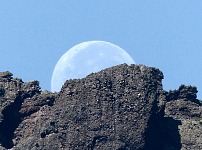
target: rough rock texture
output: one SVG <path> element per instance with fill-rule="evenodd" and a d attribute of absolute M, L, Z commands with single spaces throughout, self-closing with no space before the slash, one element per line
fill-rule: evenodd
<path fill-rule="evenodd" d="M 35 81 L 24 83 L 21 79 L 13 78 L 11 72 L 4 72 L 0 74 L 0 145 L 1 143 L 0 149 L 6 149 L 13 148 L 19 141 L 23 142 L 32 136 L 36 136 L 35 133 L 35 127 L 38 132 L 40 126 L 35 126 L 34 120 L 37 120 L 37 118 L 40 118 L 40 110 L 44 107 L 49 107 L 53 105 L 55 98 L 56 94 L 47 92 L 40 92 L 39 81 Z M 41 125 L 45 122 L 40 122 Z M 24 129 L 27 132 L 23 132 Z M 21 149 L 25 149 L 22 146 Z"/>
<path fill-rule="evenodd" d="M 140 65 L 133 65 L 129 66 L 125 64 L 112 67 L 90 75 L 83 79 L 71 80 L 67 81 L 59 93 L 53 93 L 46 91 L 41 91 L 39 85 L 39 81 L 23 82 L 21 79 L 13 78 L 11 72 L 4 72 L 0 73 L 0 149 L 11 149 L 15 150 L 28 149 L 34 150 L 51 149 L 81 150 L 85 149 L 94 150 L 112 150 L 181 150 L 198 150 L 202 149 L 202 126 L 200 122 L 202 115 L 201 101 L 196 99 L 196 95 L 197 91 L 196 87 L 181 85 L 179 89 L 167 92 L 162 90 L 162 82 L 163 76 L 162 72 L 157 69 Z"/>
<path fill-rule="evenodd" d="M 201 150 L 202 148 L 202 124 L 200 124 L 200 120 L 202 119 L 202 101 L 197 100 L 196 97 L 197 90 L 196 87 L 187 86 L 181 85 L 178 90 L 172 91 L 169 92 L 168 97 L 168 101 L 170 101 L 166 103 L 165 110 L 165 117 L 170 117 L 176 121 L 177 122 L 179 122 L 178 127 L 180 137 L 181 149 L 182 150 Z M 170 129 L 168 126 L 168 131 L 170 131 Z M 173 132 L 171 130 L 171 132 L 169 134 Z"/>

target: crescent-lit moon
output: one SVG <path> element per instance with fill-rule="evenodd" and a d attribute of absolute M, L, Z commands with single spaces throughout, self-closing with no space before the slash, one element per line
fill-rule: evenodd
<path fill-rule="evenodd" d="M 131 64 L 135 64 L 134 60 L 131 57 L 126 51 L 119 47 L 111 43 L 103 41 L 87 41 L 89 42 L 84 42 L 77 45 L 73 47 L 64 54 L 57 63 L 53 72 L 52 78 L 51 81 L 51 91 L 53 92 L 57 91 L 56 92 L 60 91 L 61 88 L 65 81 L 69 79 L 74 79 L 83 78 L 89 74 L 93 72 L 97 72 L 103 69 L 113 66 L 125 63 L 129 65 Z"/>

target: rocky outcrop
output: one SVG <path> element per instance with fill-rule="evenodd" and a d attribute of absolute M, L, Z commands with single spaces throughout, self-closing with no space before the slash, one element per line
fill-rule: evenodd
<path fill-rule="evenodd" d="M 180 137 L 181 149 L 182 150 L 201 150 L 202 148 L 202 123 L 201 125 L 200 121 L 202 118 L 202 101 L 197 100 L 196 97 L 197 90 L 196 87 L 187 86 L 181 85 L 178 90 L 170 91 L 168 94 L 168 101 L 165 106 L 165 118 L 171 118 L 175 120 L 177 122 L 179 122 L 178 127 Z M 170 131 L 172 129 L 172 125 L 171 128 L 167 126 L 166 130 Z M 170 132 L 171 133 L 174 131 Z"/>
<path fill-rule="evenodd" d="M 162 82 L 163 76 L 162 72 L 157 69 L 140 65 L 133 65 L 129 66 L 125 64 L 108 68 L 97 73 L 93 73 L 82 79 L 68 80 L 64 85 L 59 93 L 54 93 L 40 90 L 39 81 L 23 82 L 21 79 L 13 78 L 11 72 L 0 72 L 0 149 L 14 149 L 12 150 L 29 149 L 35 150 L 42 149 L 65 149 L 69 150 L 80 149 L 99 150 L 97 149 L 136 150 L 172 150 L 202 149 L 201 136 L 202 126 L 199 121 L 202 117 L 201 101 L 196 99 L 196 95 L 197 91 L 196 87 L 182 85 L 179 89 L 167 92 L 162 89 Z"/>
<path fill-rule="evenodd" d="M 164 76 L 157 70 L 143 66 L 137 66 L 133 65 L 131 66 L 123 65 L 121 66 L 115 67 L 101 71 L 97 74 L 92 74 L 81 80 L 77 80 L 67 81 L 63 87 L 53 108 L 54 110 L 50 122 L 55 122 L 55 125 L 58 126 L 58 132 L 54 134 L 49 134 L 44 137 L 46 139 L 50 139 L 53 137 L 60 138 L 61 146 L 66 149 L 143 149 L 152 145 L 146 144 L 148 139 L 143 135 L 148 134 L 151 123 L 150 122 L 155 119 L 157 110 L 157 99 L 161 92 L 161 80 Z M 50 132 L 51 125 L 46 123 L 46 127 L 44 130 Z M 154 139 L 158 140 L 158 136 L 154 137 Z M 59 133 L 64 133 L 64 135 L 59 135 Z M 60 107 L 60 110 L 56 109 Z M 60 125 L 63 128 L 59 128 Z M 48 146 L 48 143 L 44 144 Z"/>
<path fill-rule="evenodd" d="M 35 81 L 24 83 L 21 79 L 13 78 L 11 72 L 4 72 L 0 74 L 0 129 L 0 145 L 1 143 L 0 149 L 7 149 L 14 148 L 16 144 L 20 141 L 22 141 L 31 136 L 33 136 L 36 134 L 33 132 L 29 132 L 34 130 L 35 124 L 32 124 L 33 120 L 38 117 L 37 113 L 39 113 L 43 106 L 52 106 L 54 102 L 55 98 L 55 94 L 47 92 L 40 92 L 39 81 Z M 31 116 L 35 114 L 35 117 Z M 24 125 L 26 121 L 27 125 Z M 23 130 L 26 130 L 24 134 Z M 23 131 L 23 135 L 21 134 Z M 43 124 L 43 122 L 40 123 Z"/>

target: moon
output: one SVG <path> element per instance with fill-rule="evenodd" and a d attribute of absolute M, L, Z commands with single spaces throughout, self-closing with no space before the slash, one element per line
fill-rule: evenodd
<path fill-rule="evenodd" d="M 109 42 L 101 41 L 87 41 L 74 46 L 70 49 L 60 58 L 55 67 L 52 75 L 51 84 L 51 90 L 52 92 L 56 92 L 60 91 L 61 88 L 65 81 L 71 79 L 76 79 L 83 78 L 89 74 L 95 72 L 97 72 L 103 69 L 113 66 L 125 63 L 129 65 L 131 64 L 135 64 L 135 63 L 131 56 L 124 50 L 118 46 L 113 44 Z"/>

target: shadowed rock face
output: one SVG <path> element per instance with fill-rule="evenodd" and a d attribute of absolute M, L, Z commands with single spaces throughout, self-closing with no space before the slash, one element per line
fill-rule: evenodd
<path fill-rule="evenodd" d="M 187 86 L 181 85 L 178 90 L 170 91 L 167 98 L 168 101 L 165 106 L 165 118 L 169 117 L 174 119 L 176 121 L 180 121 L 179 125 L 177 129 L 179 130 L 181 146 L 181 150 L 201 150 L 202 148 L 202 124 L 200 124 L 200 120 L 202 119 L 202 102 L 196 99 L 196 95 L 197 91 L 196 87 Z M 171 127 L 167 126 L 166 130 L 170 131 L 172 129 L 172 125 Z M 168 135 L 168 136 L 172 137 L 172 132 L 174 132 L 175 131 L 171 131 Z"/>
<path fill-rule="evenodd" d="M 80 149 L 99 150 L 97 149 L 134 150 L 169 150 L 202 149 L 202 145 L 201 141 L 202 137 L 201 131 L 202 127 L 198 121 L 202 119 L 201 106 L 201 102 L 196 99 L 197 88 L 183 85 L 177 90 L 167 92 L 162 90 L 162 82 L 163 76 L 162 72 L 157 69 L 140 65 L 133 65 L 129 66 L 125 64 L 99 71 L 101 72 L 91 74 L 85 78 L 76 80 L 67 80 L 59 93 L 53 93 L 46 91 L 41 91 L 39 85 L 39 81 L 27 82 L 23 82 L 21 79 L 13 78 L 11 72 L 0 72 L 0 149 L 30 149 L 34 150 L 43 149 L 65 149 L 69 150 Z"/>
<path fill-rule="evenodd" d="M 33 122 L 38 116 L 33 116 L 39 113 L 43 106 L 48 106 L 46 107 L 52 106 L 55 99 L 55 94 L 46 92 L 40 92 L 39 81 L 35 81 L 24 83 L 21 79 L 13 78 L 11 72 L 4 72 L 0 74 L 0 129 L 0 142 L 1 144 L 0 149 L 6 149 L 13 148 L 18 142 L 30 137 L 30 136 L 34 136 L 35 132 L 34 128 L 37 127 Z M 24 129 L 27 132 L 23 132 Z M 43 122 L 40 123 L 43 124 Z"/>

